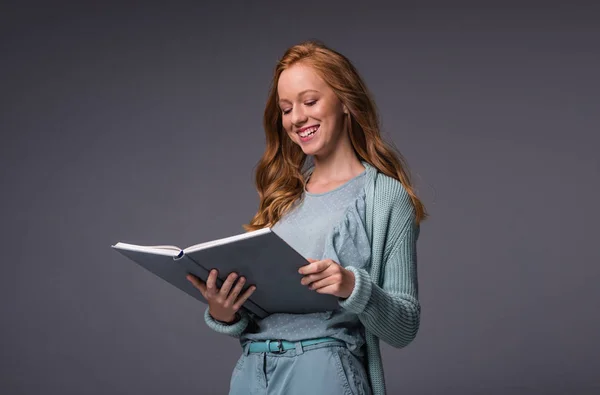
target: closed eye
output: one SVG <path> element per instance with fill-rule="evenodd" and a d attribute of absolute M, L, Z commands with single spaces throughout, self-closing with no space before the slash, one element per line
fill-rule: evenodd
<path fill-rule="evenodd" d="M 306 104 L 304 105 L 311 106 L 313 105 L 316 104 L 317 100 L 312 100 L 304 103 Z M 292 110 L 282 110 L 282 112 L 284 115 L 289 113 Z"/>

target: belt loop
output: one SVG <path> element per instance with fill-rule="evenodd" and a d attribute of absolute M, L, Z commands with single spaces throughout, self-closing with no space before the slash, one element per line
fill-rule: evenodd
<path fill-rule="evenodd" d="M 295 345 L 296 355 L 301 355 L 304 353 L 303 344 L 302 346 L 302 341 L 297 341 Z"/>
<path fill-rule="evenodd" d="M 266 347 L 267 351 L 265 352 L 269 353 L 271 352 L 270 345 L 271 341 L 270 339 L 265 341 L 266 345 Z"/>
<path fill-rule="evenodd" d="M 246 357 L 247 356 L 249 355 L 249 351 L 251 342 L 248 342 L 248 343 L 244 345 L 243 349 L 243 353 Z"/>

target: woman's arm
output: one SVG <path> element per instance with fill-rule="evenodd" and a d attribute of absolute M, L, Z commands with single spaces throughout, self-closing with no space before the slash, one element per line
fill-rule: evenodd
<path fill-rule="evenodd" d="M 416 336 L 420 323 L 420 305 L 418 300 L 417 261 L 416 246 L 418 235 L 418 225 L 414 225 L 414 213 L 406 219 L 403 230 L 393 246 L 383 267 L 383 283 L 381 287 L 374 283 L 369 273 L 365 270 L 350 266 L 345 268 L 355 273 L 355 286 L 351 295 L 346 299 L 340 301 L 341 306 L 351 312 L 358 314 L 360 320 L 366 328 L 382 340 L 394 347 L 399 348 L 407 346 Z"/>

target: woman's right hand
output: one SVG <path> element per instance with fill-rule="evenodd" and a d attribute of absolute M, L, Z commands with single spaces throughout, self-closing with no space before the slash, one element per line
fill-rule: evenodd
<path fill-rule="evenodd" d="M 245 283 L 245 277 L 238 278 L 237 273 L 233 272 L 229 274 L 220 289 L 216 287 L 217 270 L 212 269 L 208 277 L 206 283 L 195 276 L 188 274 L 187 278 L 195 287 L 199 289 L 203 296 L 207 300 L 209 307 L 209 313 L 215 320 L 228 323 L 234 323 L 236 320 L 236 313 L 246 301 L 254 291 L 257 288 L 253 285 L 246 290 L 242 295 L 239 295 Z"/>

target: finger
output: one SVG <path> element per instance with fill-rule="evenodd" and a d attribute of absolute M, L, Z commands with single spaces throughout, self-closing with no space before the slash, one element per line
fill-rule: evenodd
<path fill-rule="evenodd" d="M 338 296 L 340 292 L 340 284 L 336 283 L 314 290 L 318 293 L 325 294 L 329 294 Z"/>
<path fill-rule="evenodd" d="M 322 272 L 318 273 L 305 276 L 301 279 L 301 284 L 307 286 L 309 285 L 315 281 L 320 280 L 329 276 L 329 274 L 325 272 Z"/>
<path fill-rule="evenodd" d="M 313 263 L 318 262 L 319 261 L 311 258 L 307 258 L 307 261 L 311 263 L 302 266 L 298 269 L 298 273 L 302 274 L 306 274 L 313 269 Z"/>
<path fill-rule="evenodd" d="M 329 259 L 325 259 L 327 260 L 316 261 L 302 267 L 297 271 L 301 274 L 308 274 L 317 273 L 322 271 L 329 267 L 333 261 Z"/>
<path fill-rule="evenodd" d="M 236 311 L 240 309 L 242 305 L 243 305 L 256 289 L 256 286 L 252 285 L 242 294 L 234 304 L 233 307 Z"/>
<path fill-rule="evenodd" d="M 235 286 L 227 298 L 226 303 L 229 305 L 233 305 L 236 299 L 243 288 L 244 285 L 246 280 L 244 276 L 240 277 Z"/>
<path fill-rule="evenodd" d="M 206 282 L 206 287 L 208 296 L 209 295 L 214 295 L 217 291 L 218 290 L 216 284 L 217 275 L 217 271 L 218 270 L 215 269 L 211 270 Z"/>
<path fill-rule="evenodd" d="M 314 270 L 314 265 L 311 265 L 312 263 L 319 262 L 319 260 L 310 258 L 307 258 L 307 262 L 308 260 L 309 264 L 305 265 L 300 268 L 299 273 L 304 274 L 311 272 Z"/>
<path fill-rule="evenodd" d="M 322 271 L 314 274 L 310 274 L 305 276 L 301 279 L 301 284 L 306 285 L 308 285 L 315 281 L 325 278 L 338 272 L 339 272 L 339 265 L 331 265 L 327 267 Z"/>
<path fill-rule="evenodd" d="M 333 274 L 331 275 L 326 277 L 320 280 L 312 282 L 309 286 L 309 289 L 316 290 L 318 290 L 327 286 L 333 285 L 336 284 L 341 284 L 341 279 L 342 281 L 341 275 Z"/>
<path fill-rule="evenodd" d="M 222 285 L 219 292 L 223 295 L 222 296 L 226 297 L 234 283 L 237 278 L 237 273 L 233 272 L 231 273 L 230 273 L 225 281 Z"/>
<path fill-rule="evenodd" d="M 195 276 L 190 274 L 189 273 L 186 277 L 188 281 L 189 281 L 200 291 L 202 295 L 206 298 L 206 284 Z"/>

